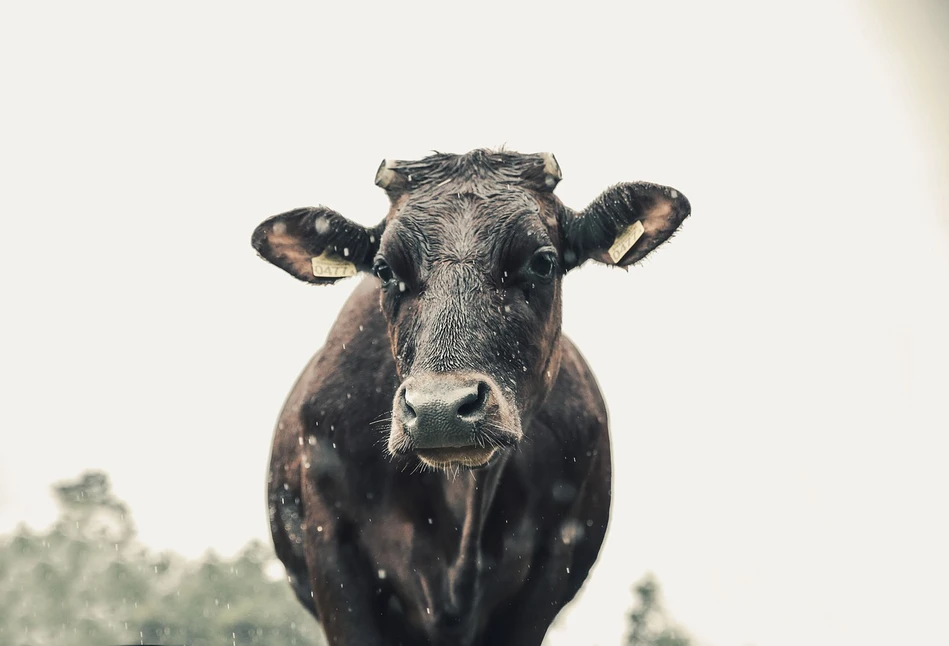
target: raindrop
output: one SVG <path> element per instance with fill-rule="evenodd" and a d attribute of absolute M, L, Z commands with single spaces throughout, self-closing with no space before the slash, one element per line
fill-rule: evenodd
<path fill-rule="evenodd" d="M 586 522 L 587 527 L 591 527 L 593 526 L 593 522 L 592 519 L 588 519 Z"/>
<path fill-rule="evenodd" d="M 375 236 L 371 234 L 370 233 L 369 240 L 371 244 L 375 242 Z"/>
<path fill-rule="evenodd" d="M 431 611 L 430 607 L 426 607 L 427 614 L 431 615 Z"/>
<path fill-rule="evenodd" d="M 571 502 L 576 499 L 577 492 L 577 488 L 571 483 L 565 480 L 559 480 L 552 486 L 552 496 L 555 501 L 562 504 Z"/>
<path fill-rule="evenodd" d="M 399 284 L 399 291 L 401 292 L 405 292 L 406 290 L 406 286 L 404 282 L 400 281 Z"/>
<path fill-rule="evenodd" d="M 364 326 L 363 325 L 359 325 L 359 331 L 363 331 L 364 330 Z"/>
<path fill-rule="evenodd" d="M 570 572 L 570 568 L 568 567 L 566 567 L 566 573 L 569 574 Z"/>
<path fill-rule="evenodd" d="M 337 447 L 335 442 L 333 442 L 332 445 L 333 449 L 336 449 Z"/>
<path fill-rule="evenodd" d="M 385 570 L 383 569 L 379 569 L 377 573 L 379 579 L 386 579 L 387 574 Z"/>
<path fill-rule="evenodd" d="M 302 436 L 298 438 L 298 442 L 301 447 L 303 443 L 303 439 Z"/>
<path fill-rule="evenodd" d="M 432 518 L 428 518 L 428 523 L 429 525 L 433 525 L 433 520 Z"/>
<path fill-rule="evenodd" d="M 582 523 L 574 519 L 569 519 L 560 527 L 561 540 L 566 545 L 572 544 L 582 539 L 586 531 Z"/>
<path fill-rule="evenodd" d="M 309 445 L 315 445 L 316 443 L 316 439 L 314 435 L 310 435 L 307 439 Z"/>
<path fill-rule="evenodd" d="M 348 247 L 346 247 L 345 249 L 344 247 L 343 253 L 344 257 L 349 257 L 350 252 Z"/>
<path fill-rule="evenodd" d="M 323 531 L 323 527 L 324 526 L 320 525 L 316 527 L 318 532 L 322 532 Z"/>

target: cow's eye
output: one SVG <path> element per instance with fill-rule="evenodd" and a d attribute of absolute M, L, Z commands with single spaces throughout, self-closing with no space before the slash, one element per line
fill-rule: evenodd
<path fill-rule="evenodd" d="M 373 267 L 373 272 L 381 281 L 384 285 L 390 283 L 394 278 L 394 273 L 387 263 L 383 260 L 377 260 Z"/>
<path fill-rule="evenodd" d="M 548 279 L 552 277 L 556 266 L 556 260 L 554 254 L 548 251 L 538 251 L 533 257 L 530 263 L 530 271 L 539 278 L 544 279 Z"/>

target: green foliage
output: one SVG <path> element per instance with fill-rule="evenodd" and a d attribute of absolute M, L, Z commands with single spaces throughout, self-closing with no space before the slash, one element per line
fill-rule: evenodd
<path fill-rule="evenodd" d="M 264 571 L 274 560 L 272 551 L 259 542 L 251 542 L 234 559 L 221 559 L 211 554 L 198 561 L 190 561 L 174 554 L 152 554 L 135 540 L 135 530 L 126 506 L 112 495 L 107 476 L 101 473 L 85 473 L 79 480 L 54 487 L 62 513 L 47 533 L 35 533 L 24 527 L 11 536 L 0 537 L 0 644 L 12 646 L 76 646 L 122 644 L 186 644 L 195 646 L 320 645 L 325 643 L 315 620 L 299 603 L 285 579 L 271 580 Z"/>
<path fill-rule="evenodd" d="M 651 575 L 646 575 L 634 588 L 638 602 L 629 615 L 629 631 L 626 642 L 626 646 L 691 646 L 692 642 L 686 633 L 669 621 L 662 607 L 659 585 Z"/>

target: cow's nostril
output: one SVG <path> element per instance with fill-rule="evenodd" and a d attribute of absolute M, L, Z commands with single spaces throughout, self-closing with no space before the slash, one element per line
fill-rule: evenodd
<path fill-rule="evenodd" d="M 415 409 L 409 400 L 409 397 L 406 390 L 403 390 L 401 394 L 401 398 L 403 406 L 403 411 L 404 417 L 406 421 L 410 421 L 416 418 L 417 414 Z"/>
<path fill-rule="evenodd" d="M 461 400 L 457 409 L 457 413 L 459 417 L 466 418 L 470 421 L 475 421 L 470 418 L 479 418 L 483 416 L 484 411 L 487 398 L 488 388 L 487 384 L 483 382 L 479 382 L 476 388 L 470 392 L 465 394 Z"/>

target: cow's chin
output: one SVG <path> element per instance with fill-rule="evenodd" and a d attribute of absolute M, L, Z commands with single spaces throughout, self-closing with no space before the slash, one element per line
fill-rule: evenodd
<path fill-rule="evenodd" d="M 474 469 L 486 466 L 499 450 L 493 447 L 474 447 L 462 447 L 421 449 L 415 450 L 416 454 L 424 465 L 437 469 L 448 469 L 459 467 Z"/>

